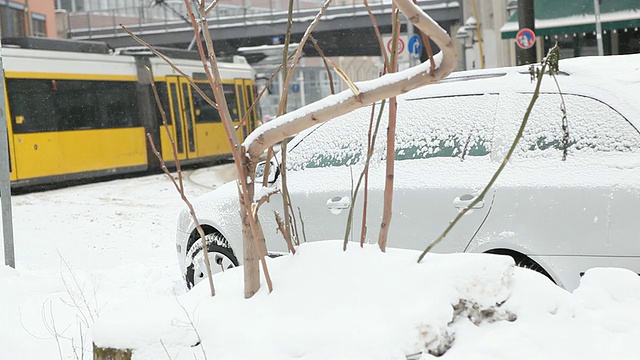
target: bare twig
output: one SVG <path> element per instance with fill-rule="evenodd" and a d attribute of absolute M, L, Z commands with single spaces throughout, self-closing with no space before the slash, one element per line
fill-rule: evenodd
<path fill-rule="evenodd" d="M 395 94 L 400 94 L 437 81 L 445 77 L 455 68 L 457 61 L 457 54 L 450 37 L 442 28 L 409 0 L 395 0 L 396 4 L 407 18 L 420 30 L 426 33 L 441 49 L 442 57 L 438 67 L 433 71 L 429 71 L 429 64 L 421 64 L 398 73 L 385 75 L 376 81 L 385 85 L 364 88 L 360 86 L 362 92 L 359 101 L 349 89 L 333 96 L 334 102 L 313 103 L 273 120 L 269 127 L 261 127 L 248 136 L 244 143 L 250 162 L 257 162 L 264 151 L 270 146 L 284 139 L 312 126 L 332 119 L 358 108 L 389 97 Z"/>
<path fill-rule="evenodd" d="M 160 343 L 164 351 L 167 356 L 167 357 L 169 360 L 173 360 L 175 358 L 172 358 L 170 354 L 169 353 L 169 352 L 164 343 L 162 340 L 163 339 L 160 339 Z"/>
<path fill-rule="evenodd" d="M 176 296 L 176 301 L 183 311 L 188 320 L 188 322 L 193 330 L 197 338 L 197 343 L 201 350 L 205 360 L 207 359 L 207 355 L 203 344 L 202 339 L 190 315 L 184 306 L 178 299 Z"/>
<path fill-rule="evenodd" d="M 188 208 L 197 230 L 200 236 L 202 244 L 205 266 L 207 273 L 211 296 L 215 296 L 215 291 L 208 250 L 208 245 L 206 242 L 206 236 L 204 230 L 199 222 L 194 209 L 191 203 L 187 198 L 185 193 L 180 161 L 178 156 L 177 147 L 168 126 L 167 118 L 161 103 L 160 98 L 149 68 L 146 69 L 151 79 L 151 84 L 157 108 L 159 109 L 163 123 L 163 127 L 170 142 L 178 176 L 177 182 L 168 169 L 162 156 L 156 147 L 152 137 L 148 132 L 147 136 L 153 153 L 160 162 L 162 170 L 173 183 L 181 198 Z"/>
<path fill-rule="evenodd" d="M 305 229 L 304 224 L 304 222 L 300 207 L 297 207 L 300 219 L 303 236 L 304 241 L 305 243 L 307 242 Z M 299 243 L 298 244 L 299 246 Z"/>
<path fill-rule="evenodd" d="M 224 94 L 221 78 L 217 65 L 217 61 L 210 32 L 202 31 L 207 49 L 208 61 L 200 41 L 197 41 L 199 53 L 204 67 L 209 62 L 212 77 L 207 74 L 210 85 L 219 104 L 219 112 L 227 138 L 231 148 L 238 175 L 240 204 L 243 221 L 243 235 L 245 239 L 243 249 L 245 256 L 244 268 L 245 272 L 245 297 L 252 297 L 260 287 L 258 270 L 248 260 L 252 260 L 252 252 L 257 250 L 269 291 L 274 290 L 265 258 L 267 249 L 259 241 L 261 231 L 258 227 L 257 219 L 251 215 L 250 205 L 253 198 L 254 186 L 253 182 L 256 162 L 252 162 L 246 159 L 240 147 L 237 134 L 234 128 Z M 206 18 L 204 2 L 199 2 L 200 25 L 201 29 L 208 29 L 208 23 Z M 189 0 L 183 0 L 191 17 L 192 23 L 195 29 L 198 25 L 193 14 Z M 198 31 L 195 35 L 199 38 Z"/>
<path fill-rule="evenodd" d="M 350 233 L 353 220 L 353 216 L 355 205 L 355 201 L 361 184 L 368 174 L 370 162 L 372 157 L 376 139 L 386 100 L 383 100 L 380 108 L 376 122 L 375 130 L 373 130 L 373 135 L 371 133 L 371 125 L 372 127 L 375 108 L 375 103 L 372 105 L 372 109 L 369 135 L 373 137 L 368 140 L 367 155 L 363 170 L 360 175 L 354 191 L 352 193 L 352 206 L 350 207 L 347 219 L 347 224 L 345 232 L 345 236 L 343 242 L 343 250 L 346 250 L 348 242 L 348 234 Z M 361 247 L 363 248 L 366 224 L 366 184 L 365 187 L 365 196 L 363 214 L 363 221 L 360 242 Z"/>
<path fill-rule="evenodd" d="M 539 92 L 544 73 L 547 67 L 554 66 L 554 60 L 557 64 L 557 57 L 558 45 L 556 44 L 549 52 L 546 58 L 541 62 L 541 69 L 536 71 L 532 66 L 532 73 L 537 74 L 537 83 L 532 97 L 525 113 L 518 131 L 504 159 L 490 180 L 479 195 L 456 216 L 447 227 L 442 234 L 425 249 L 418 258 L 419 263 L 428 252 L 445 238 L 449 232 L 465 214 L 477 204 L 482 201 L 491 187 L 495 182 L 509 161 L 519 141 L 523 134 L 531 112 L 539 96 Z"/>
<path fill-rule="evenodd" d="M 392 207 L 395 163 L 395 144 L 397 105 L 396 96 L 389 98 L 389 118 L 387 132 L 386 171 L 383 212 L 378 239 L 378 246 L 382 252 L 386 252 L 387 241 L 392 215 Z M 396 51 L 400 28 L 399 19 L 399 15 L 394 3 L 392 15 L 393 15 L 393 33 L 391 65 L 388 73 L 393 73 L 397 72 L 397 55 Z"/>
<path fill-rule="evenodd" d="M 353 92 L 357 99 L 359 99 L 361 93 L 357 86 L 355 84 L 348 76 L 339 66 L 329 59 L 327 59 L 328 63 L 329 61 L 338 74 L 351 90 Z"/>
<path fill-rule="evenodd" d="M 316 40 L 313 36 L 314 35 L 310 35 L 310 40 L 311 40 L 314 47 L 318 53 L 321 57 L 325 66 L 327 73 L 330 89 L 331 94 L 335 94 L 335 91 L 333 82 L 333 78 L 331 70 L 329 66 L 328 59 L 318 44 Z"/>
<path fill-rule="evenodd" d="M 280 167 L 280 173 L 281 181 L 284 217 L 285 217 L 284 221 L 285 225 L 284 229 L 286 238 L 287 236 L 290 240 L 291 234 L 291 229 L 290 212 L 291 206 L 288 189 L 287 178 L 286 159 L 287 149 L 287 145 L 288 141 L 286 138 L 281 145 L 281 155 L 282 163 Z"/>
<path fill-rule="evenodd" d="M 283 97 L 280 102 L 278 108 L 278 115 L 284 114 L 285 105 L 288 92 L 289 83 L 293 76 L 293 73 L 298 62 L 302 54 L 304 46 L 307 40 L 311 34 L 313 30 L 317 25 L 322 17 L 323 17 L 326 10 L 329 6 L 332 0 L 325 0 L 324 4 L 317 14 L 314 19 L 311 23 L 307 28 L 299 44 L 295 54 L 294 58 L 285 78 L 283 88 Z"/>
<path fill-rule="evenodd" d="M 213 276 L 212 276 L 210 260 L 208 254 L 208 246 L 206 242 L 206 235 L 199 222 L 194 209 L 184 192 L 184 188 L 179 185 L 167 168 L 163 158 L 156 148 L 155 144 L 151 136 L 151 134 L 147 133 L 147 137 L 152 148 L 152 151 L 161 163 L 161 167 L 165 174 L 170 178 L 174 185 L 174 186 L 187 206 L 191 216 L 194 221 L 197 230 L 201 238 L 203 249 L 204 260 L 211 292 L 211 296 L 215 296 L 215 291 L 213 283 Z M 178 161 L 177 156 L 175 161 Z"/>
<path fill-rule="evenodd" d="M 369 16 L 373 26 L 379 45 L 384 61 L 383 73 L 387 73 L 389 65 L 389 60 L 387 52 L 376 20 L 374 15 L 371 10 L 367 0 L 363 0 L 364 4 Z"/>
<path fill-rule="evenodd" d="M 285 230 L 286 225 L 284 223 L 281 216 L 280 215 L 277 211 L 274 211 L 274 214 L 277 225 L 280 232 L 283 236 L 287 244 L 287 246 L 290 252 L 295 255 L 296 253 L 294 246 L 289 235 Z"/>
<path fill-rule="evenodd" d="M 218 110 L 218 105 L 203 92 L 190 76 L 185 73 L 176 66 L 170 59 L 160 52 L 158 51 L 151 45 L 138 37 L 126 28 L 124 25 L 120 24 L 123 30 L 128 34 L 136 41 L 142 45 L 146 47 L 156 55 L 166 62 L 169 66 L 185 78 L 185 79 L 198 94 L 202 96 L 205 101 Z M 152 84 L 154 79 L 151 79 Z"/>
<path fill-rule="evenodd" d="M 433 71 L 435 70 L 435 61 L 433 57 L 433 52 L 429 38 L 424 32 L 420 32 L 421 39 L 424 44 L 425 47 L 430 61 L 430 66 L 431 64 L 430 70 Z M 413 0 L 414 3 L 417 7 L 417 0 Z"/>
<path fill-rule="evenodd" d="M 262 196 L 258 201 L 253 203 L 252 206 L 252 212 L 253 216 L 257 216 L 260 206 L 265 202 L 269 202 L 271 196 L 278 193 L 279 191 L 278 189 L 274 189 L 274 190 Z"/>
<path fill-rule="evenodd" d="M 283 49 L 283 56 L 282 67 L 283 69 L 287 67 L 287 60 L 289 48 L 291 37 L 291 31 L 293 23 L 293 14 L 294 0 L 289 0 L 288 6 L 287 21 L 287 26 L 285 34 L 285 39 Z M 280 104 L 276 112 L 276 116 L 280 116 L 286 112 L 287 96 L 288 92 L 287 89 L 289 85 L 289 81 L 284 81 L 283 84 L 279 84 L 282 86 L 282 95 L 280 100 Z"/>
<path fill-rule="evenodd" d="M 371 119 L 369 127 L 368 136 L 368 150 L 367 161 L 365 165 L 366 169 L 363 171 L 364 177 L 363 211 L 362 222 L 360 245 L 363 248 L 367 230 L 366 222 L 367 223 L 366 219 L 368 204 L 368 186 L 369 164 L 375 147 L 375 143 L 379 129 L 379 127 L 383 112 L 385 103 L 383 99 L 376 122 L 375 128 L 372 134 L 372 129 L 373 119 L 375 108 L 375 102 L 372 107 Z"/>
<path fill-rule="evenodd" d="M 205 12 L 205 16 L 209 14 L 209 12 L 213 10 L 215 6 L 219 3 L 219 0 L 214 0 L 211 4 L 206 7 Z"/>
<path fill-rule="evenodd" d="M 561 129 L 563 134 L 562 139 L 562 150 L 563 152 L 562 157 L 562 161 L 566 161 L 568 155 L 568 151 L 570 138 L 568 121 L 567 116 L 567 111 L 565 102 L 564 97 L 559 85 L 555 72 L 549 71 L 555 83 L 561 98 L 561 104 L 560 109 L 562 113 L 562 118 Z"/>

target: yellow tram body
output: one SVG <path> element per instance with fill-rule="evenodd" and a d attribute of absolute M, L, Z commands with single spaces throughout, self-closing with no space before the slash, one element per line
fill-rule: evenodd
<path fill-rule="evenodd" d="M 150 150 L 147 138 L 149 134 L 167 162 L 172 162 L 174 155 L 152 92 L 151 79 L 155 82 L 167 117 L 169 131 L 177 146 L 179 159 L 186 163 L 209 162 L 228 157 L 230 150 L 217 110 L 203 100 L 187 81 L 162 60 L 143 52 L 103 54 L 12 48 L 5 48 L 3 52 L 5 75 L 5 95 L 7 102 L 7 118 L 12 185 L 18 186 L 104 176 L 121 173 L 146 171 L 158 168 L 159 164 Z M 241 120 L 254 102 L 254 70 L 240 57 L 235 57 L 233 62 L 220 64 L 220 71 L 231 114 L 241 139 L 256 127 L 257 113 L 255 108 L 242 125 Z M 198 60 L 177 58 L 172 60 L 182 71 L 192 77 L 212 99 L 213 94 L 203 76 L 202 64 Z M 152 79 L 146 69 L 151 69 Z"/>

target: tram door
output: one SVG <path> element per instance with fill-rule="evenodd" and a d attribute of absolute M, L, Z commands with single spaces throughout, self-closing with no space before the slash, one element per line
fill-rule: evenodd
<path fill-rule="evenodd" d="M 237 125 L 236 123 L 238 136 L 241 142 L 245 139 L 248 133 L 247 124 L 248 120 L 245 116 L 247 112 L 247 99 L 245 93 L 242 79 L 235 79 L 234 84 L 235 88 L 235 92 L 238 106 L 240 110 L 239 115 L 239 121 L 240 121 Z"/>
<path fill-rule="evenodd" d="M 7 137 L 9 165 L 10 177 L 10 181 L 14 181 L 18 179 L 15 164 L 15 153 L 13 144 L 14 140 L 12 127 L 13 127 L 12 117 L 11 113 L 9 109 L 9 103 L 7 95 L 7 88 L 5 83 L 4 90 L 4 94 L 1 94 L 0 96 L 4 96 L 4 100 L 6 105 L 5 110 L 5 118 L 7 122 Z M 16 118 L 16 122 L 20 122 L 24 120 L 24 117 L 19 116 Z"/>
<path fill-rule="evenodd" d="M 179 160 L 192 159 L 198 156 L 197 150 L 194 113 L 193 108 L 193 99 L 190 85 L 184 78 L 174 77 L 167 77 L 167 85 L 169 100 L 169 109 L 171 121 L 170 129 L 175 142 Z M 173 159 L 173 154 L 162 154 L 168 159 Z"/>
<path fill-rule="evenodd" d="M 258 112 L 257 105 L 252 109 L 251 108 L 255 101 L 254 82 L 250 80 L 244 80 L 245 95 L 247 99 L 246 104 L 247 102 L 247 108 L 252 110 L 247 118 L 247 133 L 251 133 L 255 128 L 258 123 Z"/>

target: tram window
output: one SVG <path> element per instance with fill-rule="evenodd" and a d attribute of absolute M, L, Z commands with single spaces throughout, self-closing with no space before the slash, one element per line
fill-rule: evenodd
<path fill-rule="evenodd" d="M 98 123 L 94 124 L 95 127 L 104 128 L 116 128 L 141 126 L 138 115 L 137 104 L 137 98 L 136 83 L 132 82 L 116 82 L 102 81 L 94 83 L 95 91 L 98 101 Z"/>
<path fill-rule="evenodd" d="M 194 111 L 195 115 L 195 120 L 197 124 L 202 123 L 220 123 L 221 119 L 219 115 L 218 110 L 209 104 L 196 90 L 192 91 Z M 210 99 L 215 100 L 214 96 L 213 91 L 208 85 L 209 84 L 205 84 L 200 87 L 202 90 Z"/>
<path fill-rule="evenodd" d="M 240 120 L 238 112 L 238 105 L 236 97 L 236 93 L 235 88 L 233 84 L 223 84 L 224 94 L 233 123 Z"/>
<path fill-rule="evenodd" d="M 87 129 L 114 128 L 140 126 L 137 114 L 136 91 L 136 83 L 128 82 L 65 80 L 18 79 L 7 79 L 7 88 L 13 121 L 13 128 L 15 133 L 25 133 Z"/>
<path fill-rule="evenodd" d="M 52 87 L 56 84 L 54 80 L 36 80 L 14 79 L 6 79 L 6 84 L 10 109 L 12 117 L 14 133 L 30 133 L 37 132 L 56 131 L 59 118 Z"/>
<path fill-rule="evenodd" d="M 90 129 L 95 127 L 94 125 L 97 121 L 97 97 L 92 82 L 84 81 L 57 81 L 57 89 L 55 92 L 56 102 L 60 120 L 58 130 Z"/>
<path fill-rule="evenodd" d="M 155 83 L 161 105 L 164 111 L 166 119 L 168 125 L 172 125 L 172 120 L 170 111 L 169 106 L 169 98 L 166 83 L 162 82 L 157 82 Z M 156 108 L 157 121 L 159 125 L 163 125 L 163 120 L 161 112 Z M 155 98 L 155 93 L 154 96 L 153 103 L 157 108 L 157 104 Z"/>

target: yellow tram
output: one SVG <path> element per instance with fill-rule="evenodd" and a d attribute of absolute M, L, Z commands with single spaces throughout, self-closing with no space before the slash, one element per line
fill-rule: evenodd
<path fill-rule="evenodd" d="M 166 161 L 173 161 L 173 153 L 155 101 L 147 68 L 151 71 L 169 122 L 169 127 L 177 146 L 179 159 L 185 163 L 210 162 L 229 156 L 230 150 L 218 112 L 190 87 L 187 81 L 162 60 L 145 51 L 133 49 L 106 53 L 94 53 L 16 48 L 3 48 L 7 107 L 7 117 L 12 186 L 19 186 L 98 177 L 121 173 L 138 172 L 157 169 L 160 165 L 150 149 L 146 134 L 150 134 Z M 234 57 L 232 62 L 219 63 L 226 99 L 241 140 L 255 127 L 258 115 L 255 109 L 248 115 L 246 123 L 240 123 L 254 101 L 254 71 L 242 57 Z M 177 55 L 171 59 L 183 72 L 191 76 L 212 99 L 213 94 L 206 81 L 200 61 L 193 58 L 193 53 L 175 51 Z"/>

